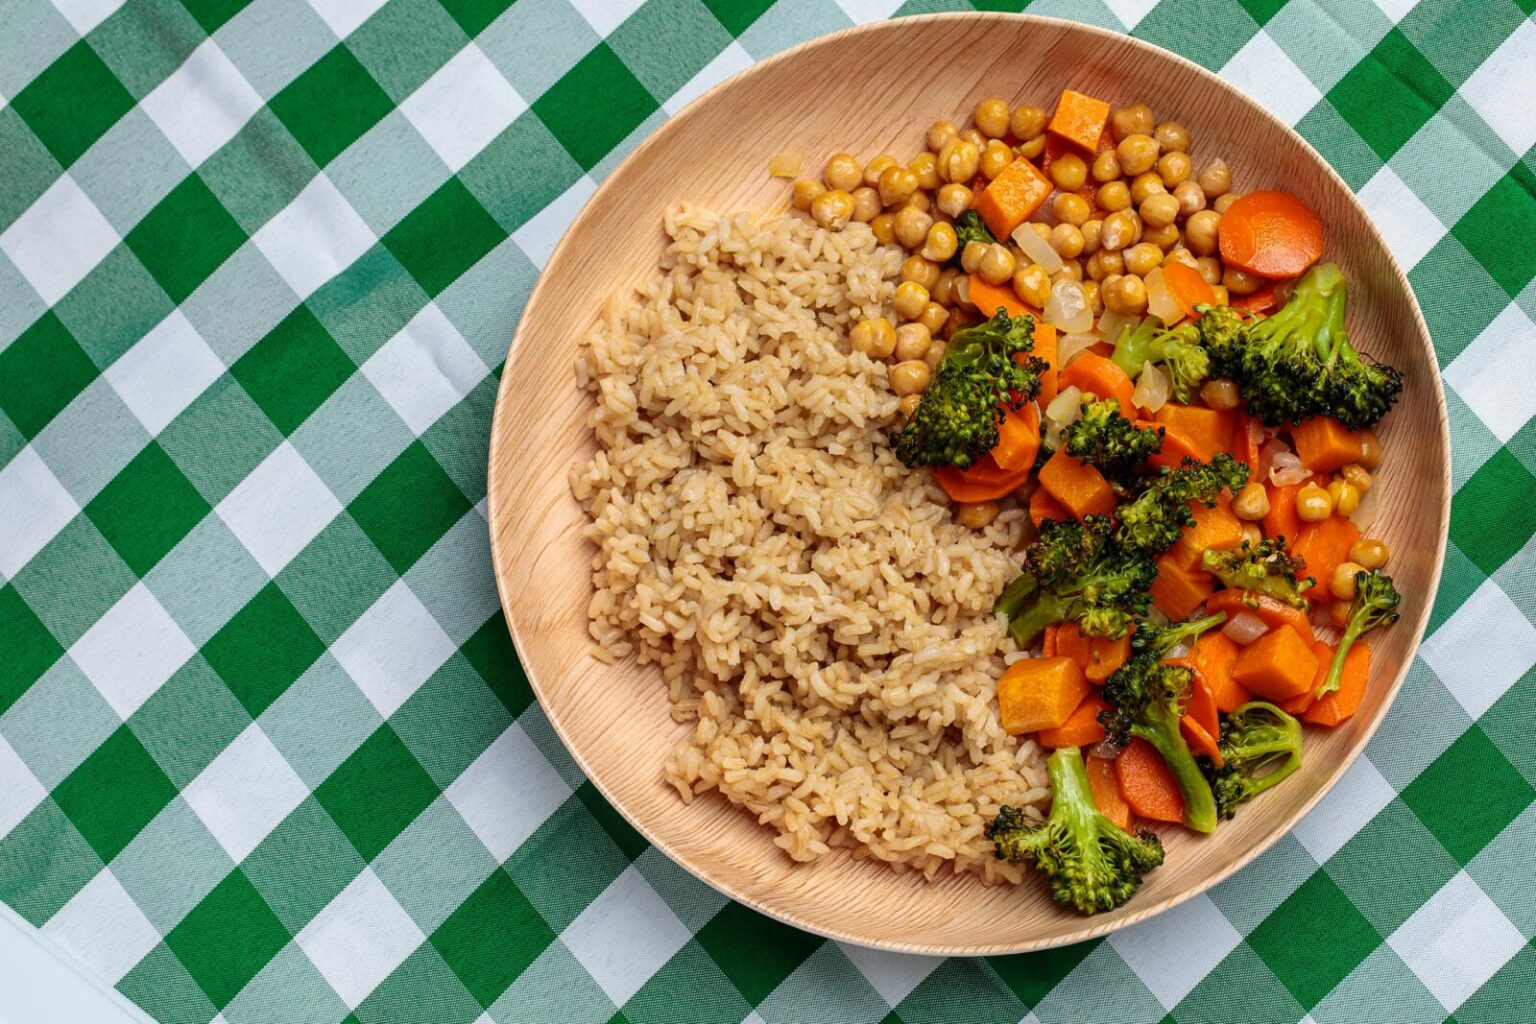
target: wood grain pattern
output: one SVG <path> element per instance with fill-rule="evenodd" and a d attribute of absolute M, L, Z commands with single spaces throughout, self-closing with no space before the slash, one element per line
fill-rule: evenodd
<path fill-rule="evenodd" d="M 1149 917 L 1207 889 L 1267 848 L 1326 792 L 1370 738 L 1399 688 L 1427 618 L 1444 553 L 1451 488 L 1446 410 L 1428 332 L 1404 276 L 1346 184 L 1294 132 L 1213 75 L 1154 46 L 1090 27 L 1030 16 L 967 14 L 912 18 L 847 30 L 778 55 L 723 83 L 658 130 L 606 180 L 556 249 L 526 309 L 500 383 L 489 465 L 489 516 L 497 582 L 519 655 L 548 718 L 596 786 L 652 843 L 703 880 L 760 911 L 808 930 L 861 944 L 928 954 L 973 955 L 1024 951 L 1088 939 Z M 1400 367 L 1408 379 L 1400 404 L 1379 430 L 1388 456 L 1378 481 L 1389 496 L 1374 532 L 1391 544 L 1393 573 L 1407 599 L 1400 624 L 1375 640 L 1372 684 L 1358 716 L 1337 731 L 1309 730 L 1305 768 L 1209 837 L 1167 829 L 1167 860 L 1126 908 L 1087 920 L 1050 902 L 1042 887 L 990 888 L 967 876 L 933 881 L 837 853 L 811 866 L 791 863 L 747 813 L 714 796 L 684 806 L 662 780 L 663 758 L 686 729 L 672 722 L 659 672 L 626 662 L 607 667 L 589 656 L 585 609 L 591 590 L 583 513 L 567 491 L 568 468 L 590 454 L 589 399 L 575 387 L 572 368 L 579 339 L 596 320 L 604 299 L 650 273 L 662 249 L 663 208 L 683 198 L 721 210 L 783 208 L 788 183 L 766 177 L 773 153 L 798 150 L 814 170 L 833 152 L 914 154 L 935 118 L 961 120 L 977 100 L 992 95 L 1049 106 L 1068 85 L 1117 104 L 1141 101 L 1188 126 L 1197 166 L 1219 155 L 1233 165 L 1236 189 L 1282 186 L 1305 198 L 1328 225 L 1327 257 L 1343 264 L 1351 286 L 1350 326 L 1359 347 Z"/>

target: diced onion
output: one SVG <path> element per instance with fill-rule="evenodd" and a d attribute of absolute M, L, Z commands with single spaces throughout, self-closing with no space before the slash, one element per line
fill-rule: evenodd
<path fill-rule="evenodd" d="M 1133 400 L 1137 406 L 1151 413 L 1155 413 L 1165 405 L 1169 397 L 1170 383 L 1167 375 L 1153 363 L 1149 361 L 1144 364 L 1133 394 Z"/>
<path fill-rule="evenodd" d="M 1064 265 L 1062 258 L 1047 240 L 1043 238 L 1031 223 L 1026 222 L 1018 227 L 1011 236 L 1029 260 L 1040 265 L 1048 273 L 1053 274 L 1062 269 Z"/>
<path fill-rule="evenodd" d="M 1267 624 L 1254 613 L 1245 610 L 1239 612 L 1225 623 L 1222 629 L 1223 634 L 1237 644 L 1243 646 L 1249 645 L 1269 630 Z"/>
<path fill-rule="evenodd" d="M 1361 498 L 1357 508 L 1349 517 L 1362 534 L 1366 534 L 1374 524 L 1377 518 L 1379 509 L 1379 487 L 1372 487 L 1365 491 Z"/>
<path fill-rule="evenodd" d="M 803 159 L 801 154 L 795 153 L 780 152 L 773 155 L 769 162 L 769 173 L 771 177 L 786 178 L 794 178 L 798 176 L 802 167 Z"/>
<path fill-rule="evenodd" d="M 1081 352 L 1102 340 L 1099 334 L 1090 332 L 1063 335 L 1058 341 L 1057 370 L 1066 367 Z"/>
<path fill-rule="evenodd" d="M 1270 482 L 1276 486 L 1287 486 L 1300 483 L 1310 478 L 1313 474 L 1311 469 L 1303 464 L 1295 453 L 1287 450 L 1274 453 L 1269 474 Z"/>
<path fill-rule="evenodd" d="M 1061 331 L 1068 334 L 1085 332 L 1092 328 L 1093 320 L 1092 310 L 1087 303 L 1081 284 L 1073 280 L 1065 279 L 1056 282 L 1051 289 L 1049 299 L 1043 312 L 1045 320 L 1054 325 Z"/>
<path fill-rule="evenodd" d="M 1115 760 L 1123 749 L 1123 745 L 1107 738 L 1102 740 L 1089 749 L 1088 754 L 1093 757 L 1109 760 Z"/>
<path fill-rule="evenodd" d="M 1177 659 L 1182 658 L 1188 655 L 1192 649 L 1190 644 L 1185 641 L 1181 641 L 1168 650 L 1165 657 L 1169 659 Z"/>
<path fill-rule="evenodd" d="M 1165 324 L 1171 326 L 1184 318 L 1184 311 L 1166 283 L 1162 267 L 1156 267 L 1144 279 L 1148 296 L 1148 310 L 1151 315 L 1155 316 Z"/>
<path fill-rule="evenodd" d="M 1099 318 L 1098 325 L 1098 332 L 1102 339 L 1112 344 L 1116 343 L 1124 329 L 1128 327 L 1134 330 L 1135 326 L 1139 323 L 1140 317 L 1134 315 L 1118 313 L 1107 309 Z"/>
<path fill-rule="evenodd" d="M 1074 385 L 1061 390 L 1045 408 L 1045 418 L 1051 422 L 1063 425 L 1076 421 L 1081 415 L 1080 389 Z"/>
<path fill-rule="evenodd" d="M 1170 621 L 1166 614 L 1154 604 L 1150 609 L 1146 617 L 1148 622 L 1157 627 L 1162 628 L 1169 625 Z"/>
<path fill-rule="evenodd" d="M 1259 477 L 1268 478 L 1275 456 L 1282 452 L 1289 452 L 1290 448 L 1287 444 L 1271 432 L 1260 448 L 1258 465 L 1257 469 Z"/>
<path fill-rule="evenodd" d="M 1019 661 L 1026 660 L 1035 657 L 1034 651 L 1029 650 L 1018 650 L 1004 653 L 1002 657 L 1005 665 L 1011 665 Z"/>

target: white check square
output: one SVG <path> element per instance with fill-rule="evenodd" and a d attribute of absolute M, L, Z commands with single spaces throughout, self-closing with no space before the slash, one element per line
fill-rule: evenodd
<path fill-rule="evenodd" d="M 0 469 L 0 523 L 6 524 L 0 531 L 0 574 L 11 578 L 79 513 L 79 505 L 32 446 L 28 446 Z"/>
<path fill-rule="evenodd" d="M 1532 112 L 1530 98 L 1536 91 L 1536 25 L 1525 19 L 1463 84 L 1460 93 L 1517 156 L 1525 154 L 1536 142 L 1536 118 Z"/>
<path fill-rule="evenodd" d="M 309 4 L 331 29 L 339 39 L 344 39 L 354 31 L 383 6 L 386 0 L 308 0 Z"/>
<path fill-rule="evenodd" d="M 542 269 L 569 225 L 596 189 L 596 184 L 590 176 L 583 175 L 563 193 L 514 232 L 511 238 L 533 264 Z"/>
<path fill-rule="evenodd" d="M 944 958 L 901 953 L 874 949 L 838 942 L 837 946 L 889 1006 L 895 1007 L 943 962 Z"/>
<path fill-rule="evenodd" d="M 362 366 L 361 371 L 414 433 L 420 436 L 444 414 L 460 402 L 487 374 L 488 369 L 435 303 L 430 303 Z"/>
<path fill-rule="evenodd" d="M 1389 165 L 1384 165 L 1360 190 L 1358 197 L 1384 236 L 1390 249 L 1406 271 L 1412 269 L 1434 246 L 1446 232 L 1445 227 Z"/>
<path fill-rule="evenodd" d="M 455 651 L 454 643 L 403 580 L 395 583 L 335 641 L 330 651 L 382 717 L 389 718 Z"/>
<path fill-rule="evenodd" d="M 180 67 L 143 99 L 142 106 L 150 118 L 187 162 L 195 168 L 235 136 L 262 104 L 262 99 L 212 38 L 200 45 Z"/>
<path fill-rule="evenodd" d="M 0 235 L 0 247 L 46 303 L 54 305 L 87 275 L 120 241 L 118 234 L 72 177 L 67 173 L 62 175 Z"/>
<path fill-rule="evenodd" d="M 253 722 L 183 790 L 183 797 L 234 862 L 239 863 L 308 796 L 309 790 L 259 726 Z"/>
<path fill-rule="evenodd" d="M 0 735 L 0 836 L 4 836 L 23 820 L 47 795 L 46 789 L 4 737 Z"/>
<path fill-rule="evenodd" d="M 642 6 L 643 0 L 570 0 L 571 6 L 575 8 L 600 37 L 606 37 L 632 14 Z"/>
<path fill-rule="evenodd" d="M 159 933 L 109 869 L 103 869 L 42 927 L 42 932 L 101 976 L 109 984 L 115 984 L 160 942 Z"/>
<path fill-rule="evenodd" d="M 450 169 L 456 173 L 528 108 L 527 103 L 506 80 L 476 44 L 471 43 L 451 59 L 400 105 L 404 115 Z"/>
<path fill-rule="evenodd" d="M 1448 1012 L 1454 1012 L 1526 944 L 1523 936 L 1467 873 L 1462 870 L 1386 939 L 1392 948 Z"/>
<path fill-rule="evenodd" d="M 444 792 L 449 801 L 497 861 L 504 861 L 568 798 L 572 790 L 548 762 L 520 725 L 514 723 L 473 762 Z"/>
<path fill-rule="evenodd" d="M 364 870 L 294 938 L 296 942 L 349 1008 L 355 1008 L 426 939 L 424 935 L 371 868 Z"/>
<path fill-rule="evenodd" d="M 71 647 L 70 656 L 117 714 L 125 721 L 196 652 L 191 642 L 142 581 L 136 584 Z"/>
<path fill-rule="evenodd" d="M 52 0 L 52 5 L 66 19 L 79 35 L 83 37 L 123 5 L 126 0 Z"/>
<path fill-rule="evenodd" d="M 1174 1007 L 1240 943 L 1242 937 L 1208 895 L 1202 894 L 1149 920 L 1115 933 L 1108 941 L 1166 1010 Z M 1180 956 L 1168 957 L 1169 949 L 1179 949 Z"/>
<path fill-rule="evenodd" d="M 1392 801 L 1396 794 L 1392 787 L 1366 756 L 1360 756 L 1308 814 L 1292 828 L 1293 834 L 1316 862 L 1321 865 L 1330 858 Z"/>
<path fill-rule="evenodd" d="M 299 299 L 304 299 L 367 251 L 377 241 L 370 229 L 326 175 L 316 176 L 290 204 L 256 232 L 251 239 Z"/>
<path fill-rule="evenodd" d="M 636 868 L 629 866 L 564 930 L 560 939 L 615 1004 L 622 1007 L 692 936 Z"/>
<path fill-rule="evenodd" d="M 106 369 L 104 375 L 118 395 L 152 436 L 157 435 L 223 373 L 224 365 L 178 308 Z"/>
<path fill-rule="evenodd" d="M 1526 379 L 1509 370 L 1531 359 L 1536 350 L 1536 326 L 1518 304 L 1510 303 L 1463 351 L 1445 370 L 1443 376 L 1501 443 L 1507 443 L 1536 413 L 1536 390 L 1526 386 Z"/>
<path fill-rule="evenodd" d="M 1292 126 L 1315 106 L 1323 95 L 1266 31 L 1260 30 L 1234 55 L 1220 72 L 1222 78 L 1246 92 L 1267 109 Z"/>
<path fill-rule="evenodd" d="M 1472 719 L 1477 719 L 1536 663 L 1536 628 L 1493 579 L 1486 580 L 1421 646 L 1421 656 Z M 1488 637 L 1498 637 L 1498 644 L 1488 644 Z"/>
<path fill-rule="evenodd" d="M 754 58 L 734 39 L 716 57 L 712 59 L 687 82 L 682 85 L 663 105 L 663 110 L 669 115 L 674 115 L 689 103 L 715 85 L 739 71 L 751 66 Z"/>
<path fill-rule="evenodd" d="M 341 511 L 341 504 L 289 441 L 284 441 L 214 509 L 268 575 L 275 576 Z"/>

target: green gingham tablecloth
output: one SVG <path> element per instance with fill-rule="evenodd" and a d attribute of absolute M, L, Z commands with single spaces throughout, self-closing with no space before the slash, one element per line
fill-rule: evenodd
<path fill-rule="evenodd" d="M 486 445 L 497 374 L 523 301 L 566 223 L 627 151 L 705 87 L 786 46 L 845 25 L 930 8 L 881 0 L 182 0 L 0 0 L 0 900 L 162 1022 L 871 1021 L 1532 1021 L 1536 986 L 1536 543 L 1536 33 L 1531 0 L 1040 0 L 1028 9 L 1130 31 L 1217 70 L 1299 129 L 1358 191 L 1410 275 L 1434 334 L 1452 417 L 1455 486 L 1450 549 L 1427 640 L 1383 729 L 1322 805 L 1250 868 L 1178 909 L 1103 940 L 1030 956 L 944 960 L 885 954 L 816 939 L 733 905 L 650 849 L 586 783 L 532 699 L 497 610 L 484 515 Z"/>

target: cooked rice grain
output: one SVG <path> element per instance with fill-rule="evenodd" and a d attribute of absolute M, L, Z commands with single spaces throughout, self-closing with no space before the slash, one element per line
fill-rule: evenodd
<path fill-rule="evenodd" d="M 995 860 L 982 828 L 1002 802 L 1040 806 L 1049 794 L 1041 754 L 1033 742 L 1004 734 L 996 717 L 995 688 L 1008 644 L 989 606 L 1009 578 L 1026 521 L 1023 510 L 1008 508 L 983 532 L 956 526 L 930 473 L 906 471 L 883 438 L 898 413 L 884 363 L 849 351 L 847 332 L 861 317 L 886 315 L 903 253 L 878 244 L 863 224 L 833 234 L 796 215 L 721 217 L 684 204 L 669 211 L 663 268 L 633 296 L 614 299 L 584 348 L 577 375 L 597 401 L 591 420 L 599 452 L 570 474 L 572 491 L 592 517 L 588 535 L 596 546 L 589 629 L 604 660 L 633 656 L 661 666 L 677 719 L 696 723 L 664 767 L 684 801 L 713 788 L 754 813 L 792 858 L 811 861 L 837 846 L 932 876 L 948 864 L 991 881 L 1018 881 L 1018 867 Z"/>

